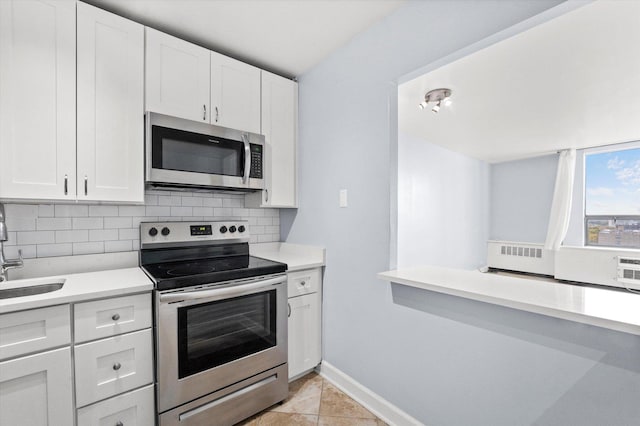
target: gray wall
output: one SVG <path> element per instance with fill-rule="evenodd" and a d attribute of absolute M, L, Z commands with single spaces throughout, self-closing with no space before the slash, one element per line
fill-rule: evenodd
<path fill-rule="evenodd" d="M 555 183 L 558 155 L 554 154 L 530 159 L 493 164 L 491 166 L 490 189 L 490 239 L 495 240 L 527 242 L 532 243 L 544 243 L 546 238 L 550 212 Z"/>
<path fill-rule="evenodd" d="M 376 273 L 389 269 L 390 255 L 391 158 L 395 158 L 397 130 L 395 122 L 397 89 L 396 81 L 402 76 L 554 5 L 555 1 L 489 1 L 412 1 L 352 41 L 299 79 L 299 177 L 300 209 L 281 212 L 281 237 L 288 242 L 322 245 L 327 249 L 323 302 L 324 359 L 372 390 L 427 424 L 436 424 L 433 419 L 446 419 L 448 407 L 434 407 L 423 402 L 454 383 L 458 386 L 451 398 L 463 398 L 458 405 L 478 412 L 500 408 L 482 406 L 473 402 L 474 386 L 467 391 L 467 381 L 461 376 L 433 376 L 425 383 L 425 355 L 434 349 L 424 332 L 448 321 L 418 315 L 393 303 L 390 285 L 376 278 Z M 463 351 L 467 333 L 462 329 L 460 334 L 443 334 L 437 343 L 442 350 L 448 344 Z M 349 208 L 338 208 L 338 193 L 341 188 L 349 189 Z M 514 371 L 510 368 L 495 373 L 509 375 Z M 474 362 L 471 354 L 466 362 Z"/>
<path fill-rule="evenodd" d="M 489 224 L 489 164 L 485 162 L 448 150 L 423 140 L 400 133 L 398 139 L 398 213 L 397 267 L 402 268 L 428 264 L 466 269 L 474 269 L 486 264 L 487 244 Z"/>

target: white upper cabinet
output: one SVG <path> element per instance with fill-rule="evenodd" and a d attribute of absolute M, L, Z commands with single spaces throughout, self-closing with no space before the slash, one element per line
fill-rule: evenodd
<path fill-rule="evenodd" d="M 147 27 L 146 32 L 146 110 L 197 121 L 210 122 L 210 51 L 204 48 Z"/>
<path fill-rule="evenodd" d="M 37 1 L 33 0 L 2 0 L 0 7 L 0 198 L 65 199 L 75 199 L 76 92 L 75 31 L 75 2 L 62 0 Z"/>
<path fill-rule="evenodd" d="M 237 129 L 254 133 L 260 133 L 261 108 L 260 104 L 261 96 L 260 90 L 261 80 L 260 69 L 255 67 L 215 52 L 211 52 L 211 124 Z"/>
<path fill-rule="evenodd" d="M 298 86 L 296 82 L 262 70 L 262 132 L 265 136 L 266 141 L 265 154 L 265 190 L 260 193 L 248 194 L 247 201 L 251 206 L 297 208 L 297 126 Z"/>
<path fill-rule="evenodd" d="M 77 196 L 78 200 L 133 202 L 144 202 L 143 156 L 144 144 L 144 26 L 84 3 L 77 3 L 77 12 Z"/>

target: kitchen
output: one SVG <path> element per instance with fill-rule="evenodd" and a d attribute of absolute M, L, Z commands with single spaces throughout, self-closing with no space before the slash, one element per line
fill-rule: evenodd
<path fill-rule="evenodd" d="M 452 320 L 423 311 L 431 306 L 425 301 L 420 311 L 394 302 L 398 291 L 376 278 L 377 273 L 394 267 L 392 241 L 394 215 L 400 214 L 392 206 L 394 141 L 397 125 L 394 114 L 399 78 L 551 8 L 538 22 L 569 12 L 570 6 L 549 2 L 408 2 L 299 78 L 297 161 L 297 209 L 256 208 L 248 205 L 243 195 L 221 194 L 202 197 L 200 193 L 166 192 L 148 193 L 147 209 L 159 208 L 149 217 L 165 217 L 167 209 L 182 217 L 205 217 L 208 210 L 195 215 L 196 208 L 229 209 L 219 211 L 220 216 L 235 216 L 233 209 L 250 209 L 236 215 L 262 218 L 265 224 L 252 243 L 283 241 L 287 243 L 325 247 L 327 256 L 322 285 L 323 332 L 322 372 L 391 424 L 465 424 L 460 415 L 485 415 L 474 424 L 502 424 L 486 412 L 511 414 L 503 424 L 513 424 L 524 399 L 515 399 L 512 413 L 488 397 L 502 395 L 478 392 L 484 382 L 470 380 L 454 372 L 465 365 L 464 375 L 473 372 L 473 364 L 465 355 L 470 347 L 494 356 L 491 343 L 498 343 L 504 354 L 523 355 L 499 337 L 506 334 L 497 327 L 498 341 L 483 345 L 483 340 L 492 334 L 480 336 L 460 318 L 466 312 L 482 311 L 482 305 L 444 298 L 437 299 L 444 306 L 458 305 L 459 316 Z M 15 228 L 39 219 L 62 218 L 62 224 L 71 228 L 47 230 L 54 236 L 25 234 L 23 254 L 30 250 L 61 250 L 57 256 L 86 253 L 87 262 L 104 266 L 102 258 L 89 251 L 97 245 L 89 237 L 104 229 L 120 229 L 117 240 L 102 239 L 103 247 L 129 247 L 137 266 L 136 219 L 148 214 L 140 205 L 44 204 L 7 203 L 7 220 L 15 227 L 8 232 L 33 232 L 28 228 L 23 231 Z M 510 389 L 524 377 L 520 368 L 503 368 L 504 356 L 477 369 L 492 375 L 496 389 Z M 519 312 L 496 311 L 505 316 L 505 323 L 539 321 L 535 332 L 543 340 L 568 324 L 536 319 Z M 561 361 L 562 348 L 545 350 L 540 344 L 534 348 L 550 365 Z M 50 275 L 65 261 L 55 256 L 46 258 L 40 275 Z M 431 359 L 434 341 L 450 356 L 456 354 L 448 364 L 445 355 Z M 55 243 L 58 231 L 62 238 L 78 238 L 84 241 L 60 242 L 68 246 L 45 247 Z M 120 265 L 127 249 L 121 249 L 108 262 Z M 348 189 L 347 208 L 339 207 L 339 192 Z M 17 271 L 35 270 L 33 259 L 25 259 L 25 267 Z M 532 393 L 545 391 L 544 382 L 528 388 Z M 420 299 L 423 293 L 407 291 L 407 298 Z M 84 175 L 80 175 L 78 195 L 83 196 Z M 533 413 L 544 403 L 530 399 Z M 17 250 L 9 246 L 6 257 L 17 257 Z M 532 343 L 522 330 L 515 338 Z M 352 161 L 366 149 L 366 161 Z M 571 358 L 561 365 L 569 370 Z M 584 417 L 576 423 L 588 424 Z M 84 229 L 73 229 L 74 222 Z M 457 396 L 466 397 L 462 405 Z M 616 424 L 630 424 L 622 419 Z"/>

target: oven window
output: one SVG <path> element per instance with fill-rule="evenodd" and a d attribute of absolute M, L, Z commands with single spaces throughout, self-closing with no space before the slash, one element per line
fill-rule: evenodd
<path fill-rule="evenodd" d="M 244 142 L 237 141 L 157 126 L 153 126 L 152 168 L 220 175 L 233 176 L 243 176 L 244 168 Z"/>
<path fill-rule="evenodd" d="M 178 309 L 178 327 L 179 379 L 230 362 L 275 346 L 276 342 L 276 289 L 270 291 L 181 308 Z"/>

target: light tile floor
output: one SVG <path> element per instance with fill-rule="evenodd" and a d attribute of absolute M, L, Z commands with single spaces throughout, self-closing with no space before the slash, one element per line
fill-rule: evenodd
<path fill-rule="evenodd" d="M 273 426 L 280 425 L 305 426 L 309 425 L 328 426 L 386 426 L 386 423 L 381 420 L 320 376 L 313 372 L 289 384 L 289 397 L 281 404 L 277 404 L 245 421 L 238 426 Z"/>

